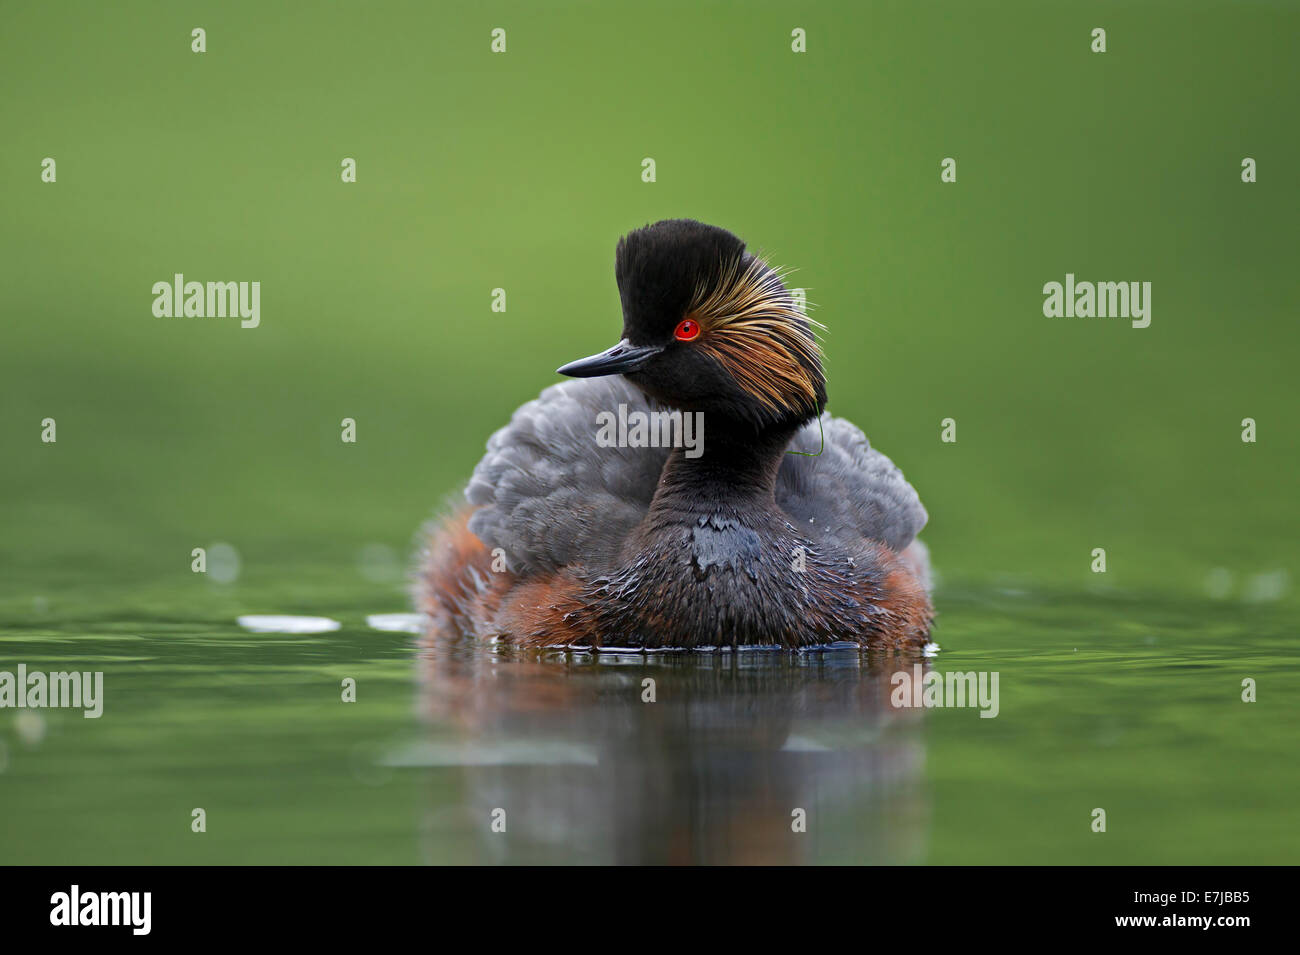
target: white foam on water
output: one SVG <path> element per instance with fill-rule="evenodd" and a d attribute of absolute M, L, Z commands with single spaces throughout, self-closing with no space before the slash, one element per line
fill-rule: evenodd
<path fill-rule="evenodd" d="M 280 615 L 245 615 L 237 618 L 238 624 L 248 630 L 260 633 L 280 633 L 303 634 L 329 632 L 339 630 L 341 625 L 338 621 L 323 617 Z"/>
<path fill-rule="evenodd" d="M 366 617 L 367 625 L 376 630 L 388 632 L 401 632 L 420 633 L 424 631 L 428 620 L 424 614 L 414 613 L 390 613 L 388 614 L 371 614 Z"/>

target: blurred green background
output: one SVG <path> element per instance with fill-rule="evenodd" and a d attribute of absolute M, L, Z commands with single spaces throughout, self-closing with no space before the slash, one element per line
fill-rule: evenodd
<path fill-rule="evenodd" d="M 797 273 L 824 325 L 832 412 L 853 419 L 907 474 L 928 506 L 944 650 L 1007 672 L 1011 658 L 1160 632 L 1199 645 L 1207 658 L 1273 668 L 1272 709 L 1223 716 L 1223 754 L 1252 737 L 1263 828 L 1229 836 L 1198 816 L 1215 861 L 1296 860 L 1294 760 L 1296 668 L 1289 663 L 1297 604 L 1296 270 L 1298 5 L 1253 3 L 364 3 L 10 3 L 0 31 L 0 263 L 0 618 L 8 642 L 0 663 L 133 658 L 130 641 L 193 640 L 183 665 L 230 680 L 214 647 L 257 645 L 230 625 L 236 613 L 313 613 L 357 623 L 365 613 L 407 609 L 402 571 L 418 527 L 465 481 L 491 431 L 551 381 L 558 364 L 612 344 L 621 326 L 611 261 L 618 236 L 651 220 L 684 215 L 725 226 Z M 1078 754 L 1040 776 L 1026 746 L 946 735 L 937 721 L 930 756 L 938 808 L 932 861 L 1049 861 L 1045 833 L 989 837 L 987 810 L 1018 818 L 993 779 L 1061 776 L 1063 790 L 1081 781 Z M 81 859 L 41 818 L 56 780 L 93 780 L 129 807 L 157 788 L 116 789 L 70 749 L 59 773 L 21 778 L 23 743 L 11 732 L 0 858 Z M 363 661 L 391 679 L 385 721 L 352 733 L 400 732 L 406 721 L 403 642 L 347 629 L 338 640 L 280 641 L 267 666 Z M 235 319 L 154 318 L 151 285 L 178 272 L 195 281 L 261 281 L 261 327 L 242 330 Z M 1153 282 L 1153 322 L 1044 318 L 1042 285 L 1077 278 Z M 190 572 L 190 550 L 218 540 L 238 548 L 243 571 L 227 586 Z M 1027 620 L 998 605 L 1025 593 L 1061 610 L 1051 621 Z M 1136 747 L 1111 768 L 1127 784 L 1163 750 Z M 89 862 L 139 859 L 81 839 Z M 1162 861 L 1149 844 L 1108 861 Z M 1154 605 L 1177 620 L 1129 627 Z M 339 441 L 341 418 L 357 420 L 357 444 Z M 958 182 L 940 183 L 942 158 L 957 159 Z M 127 735 L 119 743 L 145 765 L 158 764 Z M 493 27 L 507 30 L 507 53 L 488 51 Z M 357 159 L 358 182 L 340 182 L 342 158 Z M 1242 418 L 1258 421 L 1258 443 L 1240 441 Z M 1107 53 L 1091 53 L 1091 29 L 1107 29 Z M 207 53 L 191 53 L 191 28 L 207 30 Z M 57 419 L 58 443 L 40 442 L 44 417 Z M 1107 573 L 1091 573 L 1092 548 L 1107 549 Z M 806 29 L 808 53 L 791 53 L 792 28 Z M 1258 161 L 1258 183 L 1240 181 L 1245 156 Z M 42 158 L 57 160 L 57 183 L 40 181 Z M 945 417 L 957 420 L 957 443 L 939 441 Z M 177 699 L 140 718 L 168 723 Z M 641 182 L 642 158 L 656 159 L 657 182 Z M 1192 761 L 1211 741 L 1179 739 Z M 158 745 L 171 754 L 195 743 L 184 735 Z M 490 310 L 496 287 L 507 290 L 507 312 Z M 1285 812 L 1292 831 L 1268 839 Z"/>

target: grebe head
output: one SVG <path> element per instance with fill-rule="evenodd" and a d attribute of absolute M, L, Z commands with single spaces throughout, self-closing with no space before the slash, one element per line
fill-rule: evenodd
<path fill-rule="evenodd" d="M 686 219 L 662 221 L 631 232 L 617 243 L 615 272 L 623 309 L 623 339 L 609 350 L 562 366 L 557 372 L 578 378 L 620 374 L 651 396 L 667 405 L 747 423 L 757 429 L 781 425 L 795 426 L 821 413 L 826 402 L 825 378 L 811 322 L 796 305 L 778 272 L 746 249 L 743 242 L 727 230 Z"/>

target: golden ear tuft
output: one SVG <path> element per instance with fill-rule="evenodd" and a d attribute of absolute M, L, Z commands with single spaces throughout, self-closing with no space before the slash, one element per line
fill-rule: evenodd
<path fill-rule="evenodd" d="M 698 320 L 704 332 L 698 345 L 721 363 L 745 391 L 774 413 L 806 411 L 817 414 L 819 385 L 813 375 L 820 375 L 821 353 L 811 328 L 816 324 L 799 309 L 783 283 L 781 274 L 755 255 L 724 263 L 719 280 L 707 288 L 697 288 L 687 315 Z"/>

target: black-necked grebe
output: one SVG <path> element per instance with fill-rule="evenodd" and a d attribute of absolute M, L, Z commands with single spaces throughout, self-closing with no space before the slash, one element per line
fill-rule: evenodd
<path fill-rule="evenodd" d="M 521 646 L 688 648 L 752 646 L 807 647 L 847 641 L 872 648 L 919 647 L 927 641 L 932 617 L 925 547 L 915 539 L 927 514 L 900 471 L 849 422 L 822 413 L 827 399 L 819 349 L 808 320 L 777 273 L 728 231 L 691 220 L 666 220 L 629 233 L 617 244 L 615 272 L 623 309 L 623 339 L 609 350 L 558 369 L 579 380 L 554 385 L 516 411 L 508 425 L 492 436 L 465 492 L 470 505 L 432 532 L 421 568 L 418 601 L 437 634 L 493 637 Z"/>

